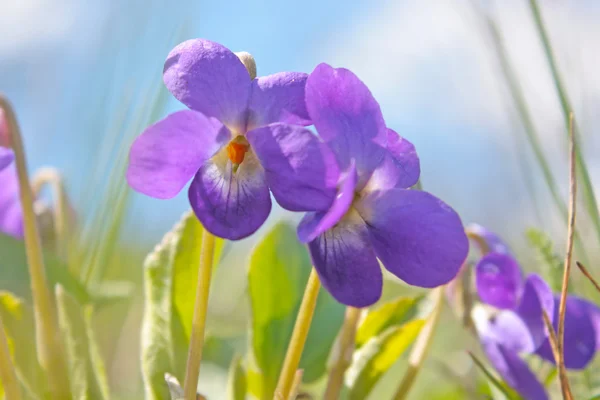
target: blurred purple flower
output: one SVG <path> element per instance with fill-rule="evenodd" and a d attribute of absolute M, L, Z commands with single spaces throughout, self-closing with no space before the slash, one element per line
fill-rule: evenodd
<path fill-rule="evenodd" d="M 0 147 L 0 172 L 11 164 L 14 158 L 14 155 L 12 150 L 4 147 Z"/>
<path fill-rule="evenodd" d="M 386 126 L 379 106 L 367 87 L 351 71 L 341 68 L 335 69 L 326 64 L 319 64 L 308 78 L 306 86 L 306 104 L 309 115 L 320 137 L 334 153 L 334 162 L 327 163 L 328 175 L 339 179 L 337 193 L 331 195 L 331 204 L 324 209 L 309 213 L 301 221 L 297 232 L 301 241 L 308 242 L 312 260 L 323 284 L 339 302 L 356 307 L 370 306 L 380 298 L 382 290 L 382 274 L 377 258 L 392 273 L 409 284 L 424 287 L 434 287 L 448 282 L 455 277 L 468 252 L 468 242 L 459 216 L 447 205 L 429 193 L 407 189 L 417 183 L 420 173 L 419 160 L 413 145 Z"/>
<path fill-rule="evenodd" d="M 474 315 L 474 321 L 484 349 L 490 361 L 506 382 L 526 398 L 534 400 L 548 398 L 544 388 L 519 355 L 534 353 L 549 361 L 554 362 L 545 325 L 543 320 L 542 309 L 551 317 L 556 330 L 558 318 L 558 299 L 539 275 L 531 274 L 523 281 L 520 265 L 511 255 L 504 253 L 488 253 L 478 263 L 475 270 L 475 277 L 477 292 L 482 302 L 500 310 L 490 316 L 480 308 Z M 568 369 L 583 369 L 592 359 L 598 346 L 597 337 L 600 333 L 600 314 L 597 307 L 586 301 L 572 296 L 568 296 L 565 323 L 565 364 Z"/>
<path fill-rule="evenodd" d="M 4 112 L 0 108 L 0 171 L 7 167 L 12 162 L 14 158 L 14 154 L 12 150 L 9 145 L 8 130 L 4 116 Z"/>
<path fill-rule="evenodd" d="M 18 238 L 23 238 L 23 219 L 19 196 L 19 188 L 16 171 L 13 165 L 0 170 L 0 202 L 0 232 Z"/>
<path fill-rule="evenodd" d="M 202 39 L 195 39 L 181 43 L 171 51 L 164 65 L 164 82 L 172 94 L 190 109 L 176 112 L 148 128 L 131 146 L 127 180 L 132 188 L 149 196 L 161 199 L 173 198 L 192 179 L 188 194 L 192 208 L 203 225 L 213 234 L 229 239 L 241 239 L 254 233 L 265 221 L 271 209 L 269 188 L 281 206 L 292 211 L 309 211 L 323 209 L 328 206 L 334 193 L 337 175 L 327 175 L 322 172 L 332 156 L 313 133 L 296 125 L 311 125 L 305 106 L 304 95 L 307 74 L 287 72 L 251 79 L 247 69 L 237 56 L 222 45 Z"/>

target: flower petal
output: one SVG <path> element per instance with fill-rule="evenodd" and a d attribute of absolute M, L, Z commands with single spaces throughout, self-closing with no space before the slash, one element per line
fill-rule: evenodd
<path fill-rule="evenodd" d="M 209 118 L 200 113 L 188 110 L 184 110 L 172 114 L 146 129 L 134 142 L 130 151 L 127 178 L 129 185 L 135 190 L 152 197 L 163 199 L 171 198 L 178 194 L 185 185 L 195 174 L 203 163 L 211 157 L 224 145 L 230 140 L 231 134 L 227 128 L 214 118 Z"/>
<path fill-rule="evenodd" d="M 350 208 L 354 197 L 354 190 L 356 186 L 356 182 L 357 178 L 355 165 L 351 162 L 350 169 L 341 177 L 338 191 L 336 196 L 328 210 L 324 211 L 308 213 L 302 219 L 298 227 L 298 236 L 300 241 L 304 243 L 312 241 L 318 236 L 338 223 L 346 214 Z"/>
<path fill-rule="evenodd" d="M 250 94 L 251 80 L 248 72 L 242 63 L 235 54 L 225 47 L 217 43 L 202 39 L 193 39 L 184 42 L 175 47 L 168 56 L 164 66 L 163 77 L 164 83 L 172 94 L 180 101 L 191 109 L 198 111 L 210 117 L 215 117 L 237 133 L 245 133 L 246 119 L 246 112 Z"/>
<path fill-rule="evenodd" d="M 8 148 L 2 147 L 0 145 L 0 170 L 4 169 L 6 167 L 10 164 L 11 164 L 14 158 L 14 154 L 12 150 Z"/>
<path fill-rule="evenodd" d="M 407 140 L 399 136 L 395 131 L 388 129 L 387 140 L 387 153 L 383 161 L 380 166 L 376 168 L 366 186 L 363 190 L 367 191 L 384 190 L 394 188 L 409 188 L 417 183 L 420 175 L 420 162 L 414 145 Z"/>
<path fill-rule="evenodd" d="M 379 105 L 365 84 L 361 81 L 349 70 L 342 68 L 335 69 L 323 63 L 316 67 L 307 80 L 306 89 L 306 104 L 308 112 L 321 138 L 331 146 L 335 153 L 342 169 L 347 169 L 350 164 L 351 159 L 355 159 L 359 178 L 358 188 L 362 188 L 376 167 L 382 162 L 385 155 L 385 147 L 387 143 L 387 129 Z"/>
<path fill-rule="evenodd" d="M 364 222 L 355 210 L 351 210 L 342 222 L 320 235 L 308 245 L 313 263 L 322 283 L 337 301 L 353 307 L 365 307 L 373 304 L 381 297 L 383 278 L 378 262 L 369 243 L 368 233 Z"/>
<path fill-rule="evenodd" d="M 521 317 L 527 326 L 534 343 L 534 347 L 537 348 L 547 339 L 548 333 L 543 318 L 543 310 L 545 310 L 549 318 L 553 318 L 554 312 L 554 297 L 550 287 L 538 274 L 532 274 L 526 279 L 523 292 L 518 306 L 516 310 L 517 314 Z"/>
<path fill-rule="evenodd" d="M 293 211 L 307 211 L 326 210 L 334 200 L 336 192 L 336 187 L 339 177 L 339 170 L 334 156 L 330 149 L 308 130 L 298 126 L 277 123 L 248 132 L 246 136 L 266 172 L 266 179 L 273 194 L 277 201 L 283 208 Z"/>
<path fill-rule="evenodd" d="M 247 129 L 250 130 L 275 122 L 282 122 L 297 125 L 307 126 L 312 124 L 305 105 L 305 86 L 308 75 L 304 73 L 292 72 L 282 72 L 264 77 L 259 77 L 252 81 L 252 85 L 249 105 L 248 110 L 248 124 Z"/>
<path fill-rule="evenodd" d="M 200 168 L 189 188 L 189 199 L 193 210 L 206 229 L 217 236 L 232 240 L 242 239 L 254 233 L 265 221 L 271 211 L 271 201 L 264 171 L 255 155 L 251 152 L 246 153 L 243 163 L 239 165 L 237 172 L 233 172 L 232 165 L 223 150 Z"/>
<path fill-rule="evenodd" d="M 517 307 L 523 288 L 522 278 L 520 268 L 516 260 L 511 255 L 496 253 L 488 253 L 477 263 L 475 271 L 475 276 L 477 292 L 482 302 L 501 309 L 513 309 Z"/>
<path fill-rule="evenodd" d="M 437 198 L 426 192 L 402 189 L 393 189 L 385 192 L 376 192 L 362 199 L 356 206 L 363 219 L 367 222 L 371 239 L 377 256 L 389 271 L 409 284 L 424 287 L 433 287 L 447 283 L 456 276 L 468 254 L 468 242 L 460 218 L 454 210 Z"/>
<path fill-rule="evenodd" d="M 23 228 L 23 218 L 19 194 L 19 187 L 16 170 L 14 166 L 10 166 L 0 170 L 0 199 L 0 232 L 18 238 L 22 238 L 24 233 Z"/>
<path fill-rule="evenodd" d="M 581 369 L 585 368 L 595 355 L 596 349 L 596 333 L 592 319 L 588 309 L 587 301 L 573 296 L 568 296 L 566 304 L 564 340 L 564 348 L 565 366 L 570 369 Z M 540 346 L 536 353 L 546 360 L 555 363 L 548 339 Z M 559 297 L 555 295 L 553 327 L 557 330 L 558 322 Z"/>
<path fill-rule="evenodd" d="M 511 252 L 508 246 L 499 236 L 480 225 L 476 224 L 470 224 L 466 229 L 477 236 L 477 237 L 481 238 L 483 242 L 479 243 L 481 248 L 482 243 L 486 247 L 480 250 L 485 253 L 490 252 L 500 253 L 505 254 L 510 254 Z"/>

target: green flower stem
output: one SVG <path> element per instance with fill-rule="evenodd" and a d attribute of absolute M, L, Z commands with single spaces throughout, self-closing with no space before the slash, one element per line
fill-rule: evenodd
<path fill-rule="evenodd" d="M 197 286 L 189 349 L 184 384 L 184 400 L 196 400 L 198 383 L 203 349 L 210 287 L 213 265 L 215 241 L 215 237 L 204 228 L 201 252 Z"/>
<path fill-rule="evenodd" d="M 67 198 L 62 179 L 60 173 L 54 168 L 48 167 L 37 170 L 31 182 L 34 198 L 38 198 L 41 191 L 44 185 L 49 185 L 52 190 L 53 200 L 52 210 L 54 221 L 53 221 L 56 246 L 56 252 L 64 261 L 68 261 L 69 238 L 69 222 Z"/>
<path fill-rule="evenodd" d="M 3 323 L 0 316 L 0 378 L 5 394 L 6 400 L 18 400 L 22 399 L 19 385 L 9 349 L 7 337 L 6 337 Z"/>
<path fill-rule="evenodd" d="M 441 286 L 434 290 L 431 297 L 434 297 L 435 305 L 414 346 L 409 358 L 409 366 L 393 398 L 395 400 L 404 400 L 410 391 L 422 366 L 432 342 L 432 338 L 440 318 L 443 304 L 443 291 L 445 286 Z"/>
<path fill-rule="evenodd" d="M 288 399 L 292 388 L 295 376 L 305 344 L 312 320 L 320 288 L 320 282 L 317 274 L 314 268 L 313 268 L 309 277 L 300 308 L 293 331 L 275 393 L 274 399 Z"/>
<path fill-rule="evenodd" d="M 70 399 L 70 386 L 65 361 L 63 357 L 63 348 L 57 322 L 56 312 L 47 282 L 40 238 L 33 203 L 33 196 L 29 181 L 23 141 L 15 114 L 10 104 L 4 97 L 0 95 L 0 107 L 4 112 L 8 128 L 10 144 L 14 152 L 20 192 L 20 196 L 23 213 L 25 242 L 35 315 L 36 331 L 36 339 L 38 346 L 38 358 L 46 373 L 53 399 Z"/>
<path fill-rule="evenodd" d="M 336 357 L 333 361 L 332 366 L 330 367 L 328 380 L 324 396 L 324 400 L 335 400 L 339 399 L 344 381 L 345 372 L 352 362 L 352 357 L 355 347 L 355 343 L 356 333 L 361 314 L 361 309 L 352 307 L 347 307 L 344 323 L 339 333 L 338 340 L 335 345 L 334 353 Z"/>

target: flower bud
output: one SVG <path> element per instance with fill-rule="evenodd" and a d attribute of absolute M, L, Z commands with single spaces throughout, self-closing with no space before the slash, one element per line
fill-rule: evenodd
<path fill-rule="evenodd" d="M 251 80 L 255 79 L 257 75 L 257 69 L 255 61 L 253 57 L 250 53 L 246 52 L 236 52 L 235 54 L 245 66 L 250 76 Z"/>

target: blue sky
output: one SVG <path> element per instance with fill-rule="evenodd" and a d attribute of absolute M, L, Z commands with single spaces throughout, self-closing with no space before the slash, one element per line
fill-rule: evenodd
<path fill-rule="evenodd" d="M 350 68 L 362 78 L 380 101 L 388 125 L 416 144 L 422 163 L 424 186 L 459 210 L 466 222 L 477 221 L 498 230 L 523 229 L 528 224 L 541 224 L 550 229 L 560 229 L 561 225 L 552 219 L 539 220 L 525 189 L 520 157 L 531 160 L 506 91 L 470 1 L 456 0 L 443 1 L 429 0 L 361 2 L 311 0 L 298 3 L 271 0 L 238 2 L 230 1 L 178 2 L 176 7 L 169 2 L 118 1 L 84 2 L 76 0 L 24 0 L 12 3 L 0 18 L 0 36 L 13 38 L 0 44 L 0 90 L 13 100 L 24 129 L 32 168 L 52 164 L 63 170 L 77 201 L 86 198 L 78 195 L 88 185 L 103 187 L 90 172 L 94 158 L 107 140 L 107 125 L 122 113 L 130 123 L 134 111 L 148 103 L 148 85 L 160 85 L 163 60 L 177 38 L 204 37 L 221 43 L 236 51 L 247 50 L 256 58 L 260 75 L 286 70 L 311 71 L 320 61 Z M 596 111 L 600 105 L 600 80 L 597 76 L 600 9 L 592 2 L 542 2 L 549 26 L 582 127 L 586 128 L 586 153 L 596 154 L 600 143 L 594 136 L 598 120 Z M 560 179 L 566 183 L 566 156 L 560 110 L 527 9 L 518 1 L 493 2 L 486 10 L 497 17 L 518 71 L 537 126 Z M 133 227 L 152 226 L 146 235 L 154 241 L 187 207 L 184 193 L 172 201 L 158 201 L 135 195 L 130 221 Z M 541 199 L 548 198 L 536 169 L 531 167 Z M 175 101 L 168 102 L 168 111 L 183 108 Z M 543 211 L 552 210 L 548 199 L 541 202 Z M 110 130 L 116 137 L 125 129 L 114 130 Z M 125 146 L 132 138 L 122 138 Z"/>

